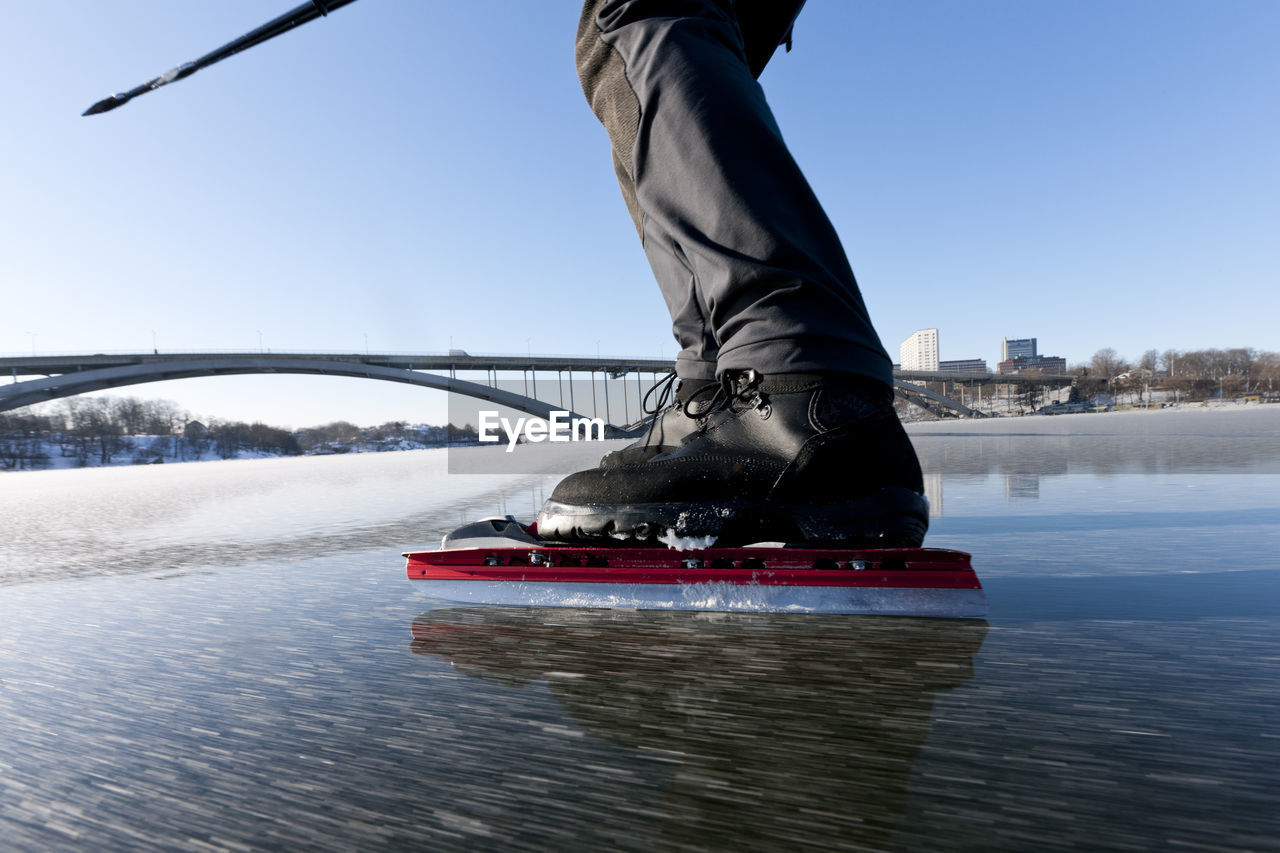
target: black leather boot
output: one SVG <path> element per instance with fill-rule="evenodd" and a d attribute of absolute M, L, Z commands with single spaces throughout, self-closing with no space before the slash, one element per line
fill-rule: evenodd
<path fill-rule="evenodd" d="M 705 388 L 718 384 L 713 380 L 679 379 L 673 374 L 649 390 L 641 404 L 655 416 L 644 436 L 626 447 L 607 454 L 601 459 L 600 467 L 615 467 L 631 463 L 647 461 L 660 454 L 678 450 L 684 439 L 698 429 L 698 413 L 700 408 L 709 408 L 707 399 L 700 404 L 696 398 Z M 652 409 L 648 409 L 650 395 L 656 393 L 658 398 Z"/>
<path fill-rule="evenodd" d="M 843 374 L 782 374 L 762 376 L 751 370 L 726 373 L 708 410 L 679 448 L 642 461 L 598 468 L 570 475 L 557 486 L 537 517 L 541 537 L 556 540 L 669 540 L 673 537 L 716 537 L 718 546 L 764 541 L 850 546 L 919 547 L 928 526 L 928 508 L 916 454 L 894 411 L 892 389 L 877 382 Z"/>

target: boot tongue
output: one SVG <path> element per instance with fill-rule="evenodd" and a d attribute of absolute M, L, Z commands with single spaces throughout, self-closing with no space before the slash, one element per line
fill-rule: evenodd
<path fill-rule="evenodd" d="M 675 395 L 676 400 L 679 404 L 684 405 L 702 389 L 716 384 L 716 380 L 696 379 L 680 379 Z"/>
<path fill-rule="evenodd" d="M 676 404 L 687 417 L 697 419 L 709 414 L 716 404 L 724 395 L 719 381 L 702 379 L 683 379 L 676 393 Z"/>

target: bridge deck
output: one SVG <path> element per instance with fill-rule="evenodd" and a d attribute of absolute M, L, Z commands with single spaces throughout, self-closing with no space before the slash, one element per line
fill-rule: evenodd
<path fill-rule="evenodd" d="M 118 353 L 0 356 L 0 375 L 21 376 L 48 376 L 108 367 L 235 358 L 271 360 L 285 358 L 291 361 L 346 362 L 399 369 L 429 371 L 488 371 L 603 372 L 617 374 L 670 372 L 674 363 L 668 359 L 604 356 L 600 357 L 494 354 L 340 353 L 276 351 L 205 351 L 185 353 Z M 1073 377 L 1066 375 L 959 373 L 894 370 L 895 378 L 911 382 L 949 382 L 980 384 L 1064 385 L 1072 383 Z"/>

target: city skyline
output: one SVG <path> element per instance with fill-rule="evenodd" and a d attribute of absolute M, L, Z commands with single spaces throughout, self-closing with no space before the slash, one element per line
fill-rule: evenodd
<path fill-rule="evenodd" d="M 985 358 L 972 356 L 955 359 L 942 359 L 939 328 L 932 327 L 925 329 L 918 329 L 899 344 L 899 359 L 894 366 L 902 369 L 930 372 L 978 372 L 1011 373 L 1028 366 L 1050 373 L 1066 373 L 1069 362 L 1064 357 L 1042 355 L 1038 348 L 1038 338 L 1016 338 L 1002 337 L 999 357 L 994 370 L 989 367 Z"/>

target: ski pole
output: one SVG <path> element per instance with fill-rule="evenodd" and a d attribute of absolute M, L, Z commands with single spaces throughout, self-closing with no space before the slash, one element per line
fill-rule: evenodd
<path fill-rule="evenodd" d="M 256 45 L 344 6 L 356 0 L 311 0 L 279 16 L 232 41 L 192 61 L 184 63 L 126 92 L 115 94 L 96 102 L 81 115 L 87 116 L 110 111 L 126 103 L 133 98 L 172 82 L 185 78 L 199 70 Z"/>

